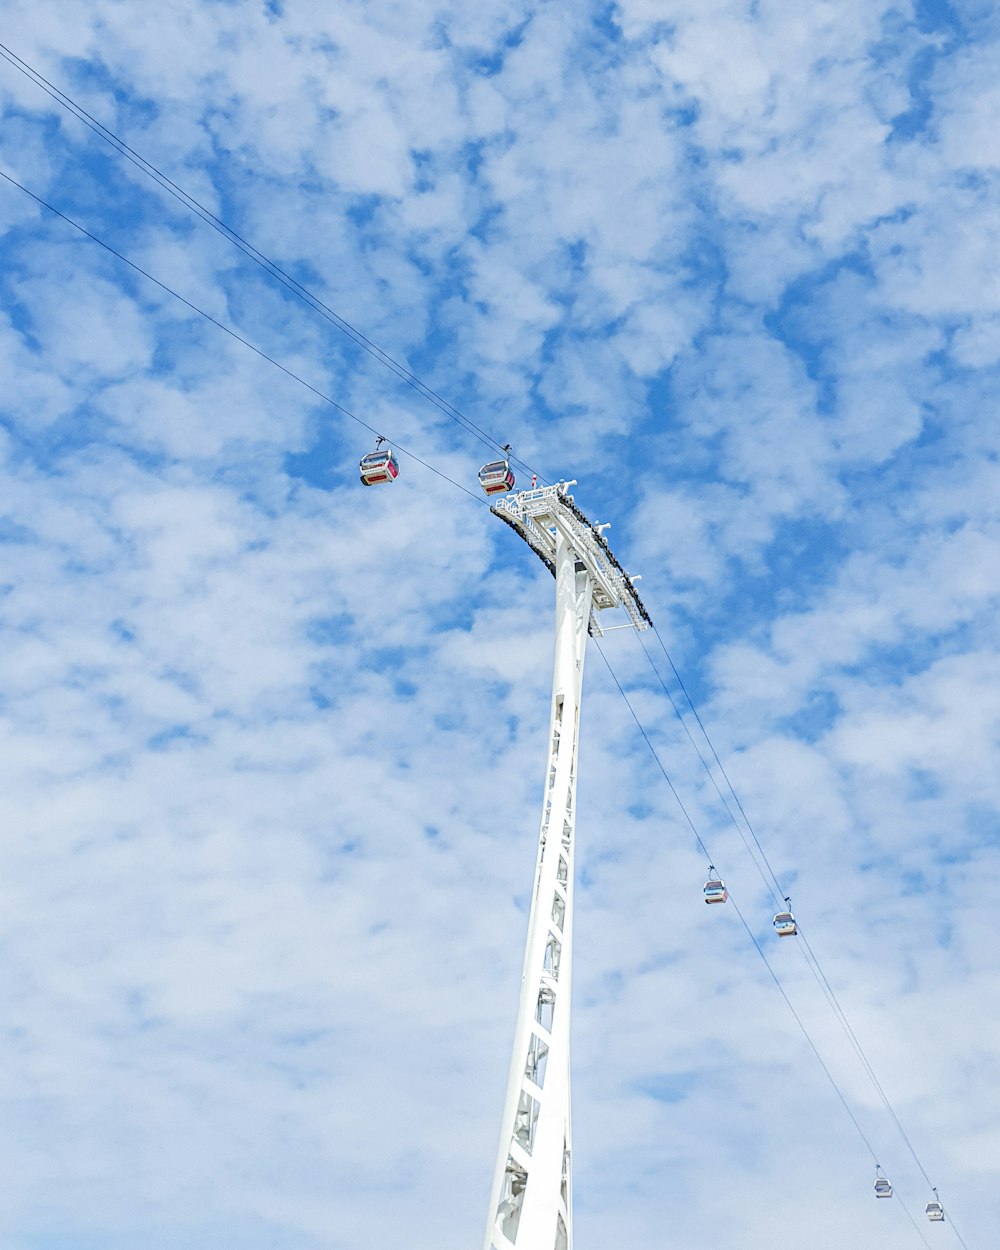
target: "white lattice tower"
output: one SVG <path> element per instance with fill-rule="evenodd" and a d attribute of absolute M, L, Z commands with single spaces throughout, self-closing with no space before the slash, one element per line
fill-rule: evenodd
<path fill-rule="evenodd" d="M 492 510 L 516 530 L 554 573 L 556 581 L 555 655 L 546 776 L 518 1012 L 483 1250 L 572 1250 L 572 1147 L 570 1093 L 570 1034 L 575 818 L 579 722 L 587 630 L 598 633 L 597 610 L 624 607 L 631 625 L 643 629 L 651 623 L 629 579 L 615 559 L 601 533 L 579 512 L 564 483 L 506 497 Z"/>

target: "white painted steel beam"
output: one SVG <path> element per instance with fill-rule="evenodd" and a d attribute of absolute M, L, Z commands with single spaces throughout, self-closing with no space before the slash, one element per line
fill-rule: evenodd
<path fill-rule="evenodd" d="M 591 526 L 561 484 L 508 496 L 492 510 L 520 533 L 554 573 L 556 580 L 555 654 L 548 751 L 535 872 L 515 1032 L 483 1250 L 572 1250 L 572 1147 L 570 1093 L 570 1036 L 575 818 L 579 723 L 587 633 L 596 629 L 596 610 L 624 606 L 636 628 L 647 628 L 650 621 L 630 581 L 608 549 L 601 533 Z"/>

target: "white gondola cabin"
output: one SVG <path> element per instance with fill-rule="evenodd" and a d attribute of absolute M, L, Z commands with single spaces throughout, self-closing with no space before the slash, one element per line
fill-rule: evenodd
<path fill-rule="evenodd" d="M 892 1198 L 892 1185 L 888 1178 L 883 1175 L 877 1166 L 876 1173 L 876 1179 L 874 1185 L 875 1194 L 877 1198 Z"/>
<path fill-rule="evenodd" d="M 925 1213 L 928 1219 L 932 1222 L 940 1222 L 944 1221 L 945 1217 L 942 1205 L 938 1198 L 937 1191 L 935 1188 L 934 1193 L 934 1198 L 925 1205 Z"/>
<path fill-rule="evenodd" d="M 703 888 L 705 904 L 724 903 L 728 898 L 728 892 L 724 882 L 716 874 L 714 866 L 709 867 L 709 877 Z"/>
<path fill-rule="evenodd" d="M 798 933 L 797 924 L 794 916 L 790 909 L 789 910 L 781 911 L 774 916 L 773 923 L 775 930 L 780 937 L 793 936 Z M 786 905 L 790 903 L 790 898 L 785 899 Z"/>
<path fill-rule="evenodd" d="M 394 481 L 399 472 L 398 463 L 390 448 L 381 446 L 386 441 L 380 436 L 377 441 L 375 450 L 363 457 L 359 466 L 361 483 L 368 486 Z"/>
<path fill-rule="evenodd" d="M 478 476 L 481 487 L 488 496 L 508 492 L 513 489 L 515 482 L 515 477 L 509 466 L 509 456 L 486 464 L 479 470 Z M 511 445 L 505 445 L 503 451 L 509 454 Z"/>

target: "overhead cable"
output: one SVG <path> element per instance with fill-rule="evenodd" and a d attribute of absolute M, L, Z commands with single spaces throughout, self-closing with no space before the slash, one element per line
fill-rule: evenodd
<path fill-rule="evenodd" d="M 319 399 L 374 434 L 375 428 L 278 360 L 147 271 L 75 220 L 25 186 L 1 168 L 0 177 L 154 285 L 308 390 Z M 808 1033 L 744 916 L 733 900 L 734 909 L 801 1030 L 872 1156 L 877 1161 L 875 1151 Z M 929 1178 L 884 1091 L 811 948 L 806 944 L 842 1024 L 925 1179 L 930 1184 Z M 655 627 L 654 632 L 703 734 L 780 895 L 781 887 L 699 715 Z M 703 854 L 711 861 L 708 850 L 603 650 L 598 642 L 598 649 L 690 828 Z M 705 759 L 693 738 L 674 700 L 651 658 L 643 648 L 676 714 L 680 720 L 738 831 L 742 832 Z M 480 505 L 488 506 L 485 500 L 415 453 L 393 440 L 393 445 L 403 454 L 461 491 Z M 969 1249 L 951 1220 L 953 1230 L 964 1250 Z M 748 851 L 756 864 L 757 860 L 743 838 Z"/>
<path fill-rule="evenodd" d="M 652 631 L 666 659 L 734 802 L 753 841 L 757 854 L 752 849 L 712 769 L 690 731 L 688 724 L 641 637 L 639 643 L 652 669 L 688 739 L 696 753 L 724 808 L 765 885 L 781 909 L 787 897 L 784 888 L 771 864 L 699 713 L 655 625 Z M 931 1179 L 882 1084 L 835 991 L 809 941 L 798 911 L 796 915 L 800 952 L 831 1008 L 840 1026 L 929 1188 L 935 1190 Z M 956 1227 L 952 1229 L 964 1250 L 969 1250 Z M 760 861 L 767 869 L 766 875 Z"/>
<path fill-rule="evenodd" d="M 1 168 L 0 177 L 27 195 L 42 207 L 62 220 L 150 282 L 247 348 L 344 415 L 378 436 L 376 429 L 328 395 L 237 332 L 154 276 L 63 212 L 33 192 Z M 393 447 L 409 458 L 465 493 L 477 503 L 486 506 L 486 501 L 413 452 L 393 440 Z"/>
<path fill-rule="evenodd" d="M 799 1015 L 757 938 L 730 891 L 729 900 L 751 942 L 761 959 L 802 1034 L 873 1160 L 878 1165 L 879 1156 Z M 599 642 L 595 639 L 598 650 L 612 678 L 655 762 L 673 795 L 702 853 L 714 863 L 707 846 L 679 795 L 632 703 Z M 930 1245 L 906 1204 L 900 1200 L 900 1206 L 924 1244 L 930 1250 Z"/>
<path fill-rule="evenodd" d="M 500 441 L 482 429 L 405 366 L 380 347 L 296 279 L 180 186 L 5 45 L 0 42 L 0 56 L 37 86 L 170 195 L 222 236 L 294 295 L 322 316 L 363 350 L 427 400 L 441 412 L 492 449 L 504 449 Z M 547 485 L 547 480 L 523 460 L 510 456 L 511 461 Z"/>

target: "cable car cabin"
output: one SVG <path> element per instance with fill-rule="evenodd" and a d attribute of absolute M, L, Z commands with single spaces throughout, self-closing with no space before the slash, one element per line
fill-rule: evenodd
<path fill-rule="evenodd" d="M 796 922 L 793 914 L 787 911 L 776 914 L 773 921 L 774 927 L 777 933 L 780 937 L 796 935 L 798 931 Z"/>
<path fill-rule="evenodd" d="M 484 465 L 479 471 L 478 477 L 481 487 L 488 496 L 511 491 L 515 483 L 515 478 L 507 460 L 498 460 Z"/>
<path fill-rule="evenodd" d="M 945 1220 L 942 1204 L 936 1200 L 932 1200 L 927 1203 L 925 1209 L 925 1213 L 928 1219 L 933 1222 L 939 1222 Z"/>
<path fill-rule="evenodd" d="M 362 458 L 359 466 L 361 483 L 368 486 L 394 481 L 399 472 L 398 462 L 389 448 L 375 450 Z"/>
<path fill-rule="evenodd" d="M 719 879 L 709 879 L 704 886 L 704 896 L 706 904 L 719 903 L 723 903 L 727 901 L 728 897 L 728 892 L 723 881 Z"/>
<path fill-rule="evenodd" d="M 892 1186 L 890 1181 L 884 1176 L 878 1176 L 874 1184 L 874 1189 L 877 1198 L 892 1198 Z"/>

